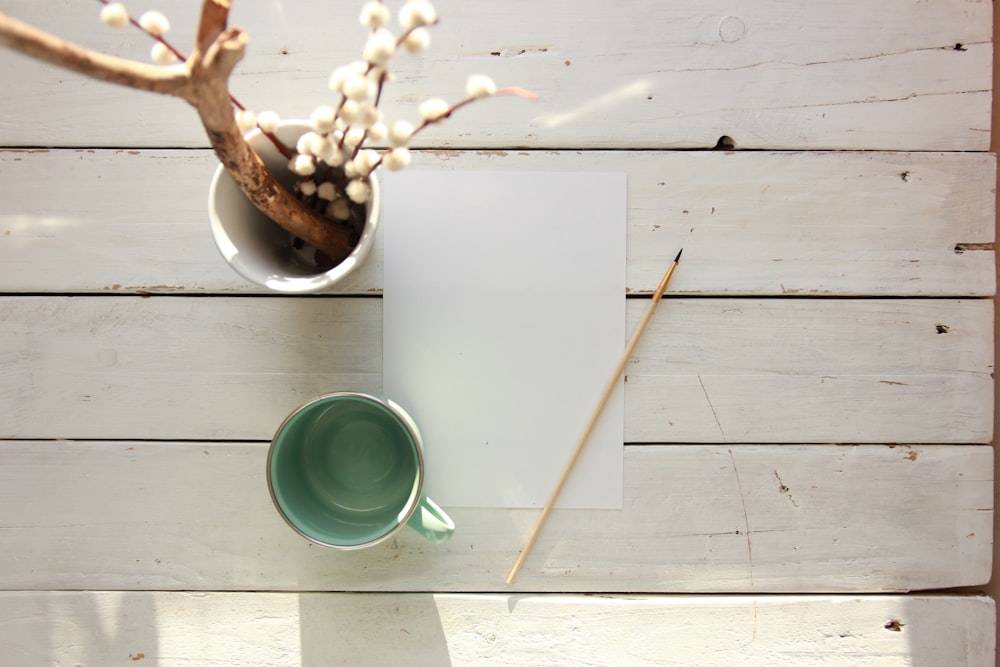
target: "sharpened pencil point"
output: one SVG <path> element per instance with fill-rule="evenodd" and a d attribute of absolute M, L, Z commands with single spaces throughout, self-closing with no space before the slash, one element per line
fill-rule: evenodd
<path fill-rule="evenodd" d="M 678 263 L 680 258 L 683 251 L 683 248 L 681 248 L 673 261 L 674 263 Z"/>

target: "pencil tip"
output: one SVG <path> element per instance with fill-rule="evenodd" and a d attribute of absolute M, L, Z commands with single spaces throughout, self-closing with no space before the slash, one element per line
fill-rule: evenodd
<path fill-rule="evenodd" d="M 683 251 L 683 248 L 681 248 L 679 252 L 677 254 L 674 260 L 673 259 L 674 263 L 680 262 L 679 261 L 679 260 Z"/>

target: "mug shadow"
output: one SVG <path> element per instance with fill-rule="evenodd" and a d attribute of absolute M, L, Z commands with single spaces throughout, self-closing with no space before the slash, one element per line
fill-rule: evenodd
<path fill-rule="evenodd" d="M 428 593 L 397 594 L 379 593 L 300 593 L 299 598 L 299 612 L 302 667 L 328 667 L 332 665 L 405 664 L 411 667 L 422 665 L 449 666 L 452 662 L 434 596 Z"/>

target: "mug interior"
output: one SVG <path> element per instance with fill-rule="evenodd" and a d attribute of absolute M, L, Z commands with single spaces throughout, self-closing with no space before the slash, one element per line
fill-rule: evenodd
<path fill-rule="evenodd" d="M 395 413 L 376 399 L 363 395 L 343 394 L 320 398 L 302 407 L 287 419 L 273 439 L 268 465 L 268 473 L 272 494 L 279 510 L 293 527 L 306 537 L 321 544 L 347 548 L 363 546 L 389 534 L 408 518 L 419 499 L 422 479 L 418 446 L 411 432 Z"/>

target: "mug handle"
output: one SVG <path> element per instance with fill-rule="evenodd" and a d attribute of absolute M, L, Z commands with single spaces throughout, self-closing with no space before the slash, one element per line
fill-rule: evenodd
<path fill-rule="evenodd" d="M 450 538 L 455 529 L 455 525 L 451 518 L 433 501 L 423 494 L 416 510 L 407 522 L 408 526 L 422 535 L 432 543 L 443 543 Z"/>

